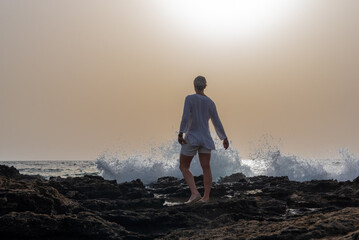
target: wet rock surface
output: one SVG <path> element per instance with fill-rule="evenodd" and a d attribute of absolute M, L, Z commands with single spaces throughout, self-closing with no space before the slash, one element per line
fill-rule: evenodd
<path fill-rule="evenodd" d="M 300 182 L 291 181 L 286 177 L 276 177 L 260 176 L 248 178 L 239 173 L 221 179 L 213 185 L 210 203 L 186 205 L 182 204 L 189 196 L 189 190 L 184 180 L 171 177 L 158 178 L 157 182 L 145 186 L 140 180 L 118 184 L 114 181 L 109 181 L 97 176 L 89 176 L 73 178 L 51 178 L 47 181 L 39 176 L 28 176 L 20 174 L 14 167 L 0 166 L 0 239 L 359 239 L 359 177 L 353 181 L 341 182 L 331 180 Z M 201 193 L 203 190 L 202 177 L 200 176 L 194 179 Z"/>

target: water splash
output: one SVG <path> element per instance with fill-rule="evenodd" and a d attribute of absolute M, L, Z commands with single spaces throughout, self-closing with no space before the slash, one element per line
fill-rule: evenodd
<path fill-rule="evenodd" d="M 314 180 L 312 179 L 321 180 L 330 178 L 330 174 L 324 169 L 323 165 L 317 162 L 311 162 L 308 160 L 302 159 L 297 156 L 282 156 L 279 150 L 275 152 L 270 152 L 267 161 L 268 161 L 267 174 L 265 175 L 272 176 L 288 176 L 289 180 L 303 181 Z"/>
<path fill-rule="evenodd" d="M 128 156 L 122 155 L 117 152 L 111 152 L 107 151 L 102 153 L 98 158 L 96 162 L 98 168 L 105 179 L 114 179 L 118 182 L 130 181 L 139 178 L 145 183 L 149 183 L 155 181 L 160 177 L 167 176 L 173 176 L 178 178 L 182 178 L 182 175 L 179 169 L 179 160 L 180 146 L 176 140 L 173 140 L 168 143 L 152 148 L 148 153 L 137 154 Z M 236 172 L 242 172 L 248 176 L 254 175 L 248 166 L 243 165 L 239 153 L 239 151 L 231 147 L 227 150 L 223 149 L 222 143 L 218 138 L 214 138 L 217 151 L 212 151 L 211 160 L 211 164 L 213 179 L 215 181 L 222 177 L 229 175 Z M 192 161 L 191 170 L 194 175 L 198 175 L 202 174 L 202 169 L 199 162 L 198 155 L 196 155 Z"/>
<path fill-rule="evenodd" d="M 341 158 L 341 162 L 343 162 L 341 170 L 336 173 L 333 174 L 333 178 L 334 178 L 340 181 L 352 180 L 359 176 L 359 157 L 350 152 L 347 148 L 343 148 L 339 150 L 339 154 Z"/>
<path fill-rule="evenodd" d="M 302 181 L 314 180 L 335 179 L 341 181 L 352 180 L 359 176 L 359 158 L 352 153 L 347 149 L 340 149 L 339 151 L 340 159 L 335 160 L 331 159 L 320 160 L 318 159 L 305 159 L 299 156 L 293 155 L 285 155 L 281 153 L 280 148 L 277 144 L 275 139 L 269 135 L 264 135 L 260 141 L 259 140 L 254 151 L 251 155 L 255 161 L 259 161 L 263 168 L 262 174 L 269 176 L 288 176 L 289 180 Z M 339 163 L 339 166 L 333 166 L 334 171 L 329 171 L 324 167 L 334 163 Z"/>
<path fill-rule="evenodd" d="M 217 151 L 212 151 L 211 160 L 211 165 L 214 182 L 221 178 L 239 172 L 244 173 L 247 177 L 256 175 L 279 176 L 288 176 L 289 180 L 300 181 L 331 179 L 336 179 L 340 181 L 352 180 L 359 175 L 359 158 L 347 149 L 339 149 L 340 159 L 305 159 L 299 156 L 286 154 L 282 153 L 274 138 L 269 135 L 264 135 L 262 139 L 257 142 L 257 146 L 251 155 L 252 160 L 242 160 L 240 156 L 239 151 L 232 146 L 227 150 L 223 149 L 222 143 L 218 138 L 213 137 Z M 119 182 L 130 181 L 139 178 L 145 183 L 149 183 L 155 181 L 160 177 L 167 176 L 173 176 L 179 178 L 183 178 L 179 168 L 179 158 L 180 146 L 176 139 L 169 142 L 153 148 L 149 152 L 145 153 L 135 154 L 126 156 L 116 152 L 103 152 L 98 158 L 96 162 L 97 166 L 102 176 L 106 179 L 115 179 Z M 202 171 L 197 154 L 192 161 L 191 170 L 194 175 L 201 175 Z M 333 165 L 329 169 L 328 165 Z"/>

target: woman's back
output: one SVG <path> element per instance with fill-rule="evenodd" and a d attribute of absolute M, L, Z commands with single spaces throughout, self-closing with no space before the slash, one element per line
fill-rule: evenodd
<path fill-rule="evenodd" d="M 209 149 L 215 149 L 213 140 L 211 137 L 209 129 L 209 119 L 212 119 L 213 124 L 219 137 L 223 140 L 226 136 L 223 127 L 219 118 L 217 112 L 214 102 L 208 97 L 203 95 L 197 94 L 193 94 L 186 97 L 185 102 L 183 114 L 180 129 L 180 131 L 186 133 L 186 137 L 192 145 L 199 146 L 204 146 Z"/>
<path fill-rule="evenodd" d="M 211 114 L 210 115 L 211 110 L 213 107 L 213 102 L 209 97 L 200 95 L 198 94 L 193 94 L 186 97 L 190 100 L 189 101 L 191 109 L 191 114 L 192 122 L 190 127 L 189 125 L 189 130 L 201 129 L 205 130 L 208 129 L 208 122 L 210 118 Z"/>

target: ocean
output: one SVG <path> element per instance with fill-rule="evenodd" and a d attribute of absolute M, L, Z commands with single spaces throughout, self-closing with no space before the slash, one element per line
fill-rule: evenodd
<path fill-rule="evenodd" d="M 32 175 L 38 175 L 42 176 L 47 179 L 51 177 L 60 177 L 64 178 L 69 177 L 80 177 L 86 175 L 101 175 L 97 168 L 96 161 L 69 161 L 61 160 L 59 161 L 0 161 L 1 165 L 13 166 L 18 169 L 21 174 Z"/>
<path fill-rule="evenodd" d="M 78 177 L 86 175 L 98 175 L 110 180 L 116 180 L 120 182 L 130 181 L 139 178 L 146 184 L 156 181 L 159 177 L 168 176 L 173 176 L 179 178 L 183 178 L 179 169 L 179 157 L 180 145 L 175 140 L 153 148 L 150 151 L 133 154 L 122 154 L 119 152 L 111 152 L 107 151 L 100 154 L 96 160 L 90 161 L 2 161 L 0 164 L 16 167 L 22 174 L 35 175 L 40 175 L 47 179 L 51 177 Z M 266 147 L 258 150 L 255 158 L 251 159 L 241 159 L 238 149 L 230 148 L 226 151 L 220 146 L 221 142 L 217 139 L 215 141 L 217 150 L 212 152 L 211 161 L 212 174 L 214 181 L 237 172 L 241 172 L 249 177 L 258 175 L 277 176 L 288 176 L 290 180 L 301 181 L 332 179 L 336 179 L 340 181 L 352 180 L 359 176 L 359 158 L 345 149 L 339 150 L 339 158 L 333 159 L 304 159 L 298 156 L 282 154 L 278 148 Z M 191 164 L 191 170 L 195 176 L 203 173 L 196 155 Z"/>

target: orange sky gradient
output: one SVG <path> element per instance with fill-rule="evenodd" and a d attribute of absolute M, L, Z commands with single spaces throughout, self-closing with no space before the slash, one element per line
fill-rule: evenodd
<path fill-rule="evenodd" d="M 359 0 L 324 0 L 312 1 L 292 0 L 290 5 L 273 15 L 273 24 L 269 19 L 249 26 L 247 30 L 233 19 L 230 27 L 227 22 L 213 23 L 207 28 L 187 18 L 186 10 L 177 11 L 179 5 L 170 5 L 161 0 L 148 1 L 34 0 L 1 0 L 0 6 L 0 160 L 82 160 L 95 159 L 104 150 L 121 148 L 133 152 L 176 139 L 182 113 L 185 96 L 193 93 L 193 80 L 198 74 L 207 77 L 208 85 L 205 93 L 214 100 L 226 132 L 234 147 L 238 149 L 243 158 L 247 158 L 255 142 L 264 134 L 270 134 L 276 139 L 281 139 L 281 150 L 286 153 L 309 157 L 324 158 L 334 156 L 340 148 L 346 147 L 355 154 L 359 154 L 359 109 L 356 105 L 359 101 Z M 201 13 L 206 11 L 205 5 L 198 12 L 198 21 L 203 20 Z M 250 19 L 256 19 L 259 13 L 254 10 Z"/>

